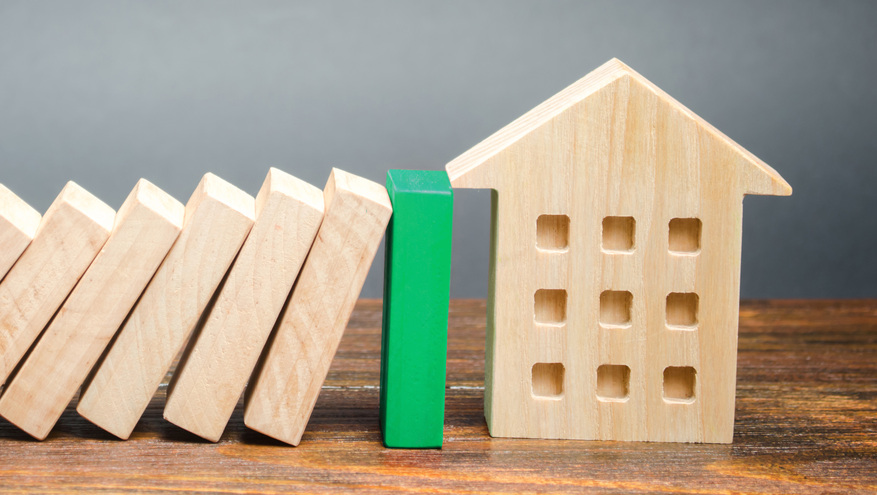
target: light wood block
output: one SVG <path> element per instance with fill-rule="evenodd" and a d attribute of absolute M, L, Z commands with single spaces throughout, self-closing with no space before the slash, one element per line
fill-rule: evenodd
<path fill-rule="evenodd" d="M 118 211 L 113 229 L 109 238 L 0 397 L 0 415 L 37 439 L 45 439 L 132 308 L 178 236 L 184 219 L 184 208 L 182 204 L 148 181 L 141 179 Z"/>
<path fill-rule="evenodd" d="M 611 60 L 446 165 L 454 188 L 493 188 L 485 396 L 485 415 L 492 436 L 513 437 L 728 443 L 733 435 L 743 195 L 749 194 L 790 195 L 791 187 L 773 169 L 618 60 Z"/>
<path fill-rule="evenodd" d="M 4 382 L 56 312 L 106 241 L 113 226 L 115 211 L 97 198 L 73 182 L 68 182 L 43 216 L 33 240 L 0 284 L 0 382 Z"/>
<path fill-rule="evenodd" d="M 393 210 L 386 189 L 379 184 L 334 168 L 324 190 L 326 212 L 321 226 L 263 359 L 260 363 L 247 390 L 245 404 L 245 423 L 248 427 L 294 446 L 299 443 L 339 343 Z"/>
<path fill-rule="evenodd" d="M 324 209 L 322 190 L 272 167 L 256 199 L 256 222 L 242 248 L 203 327 L 198 330 L 177 368 L 169 387 L 164 413 L 165 419 L 201 437 L 214 442 L 219 440 L 255 366 L 312 244 L 322 220 Z"/>
<path fill-rule="evenodd" d="M 6 275 L 15 262 L 29 245 L 37 231 L 41 218 L 40 214 L 6 187 L 0 184 L 0 281 Z"/>
<path fill-rule="evenodd" d="M 185 343 L 239 250 L 254 222 L 254 198 L 212 174 L 206 174 L 187 203 L 182 231 L 91 378 L 84 386 L 76 409 L 83 417 L 122 439 L 128 438 L 173 361 Z"/>

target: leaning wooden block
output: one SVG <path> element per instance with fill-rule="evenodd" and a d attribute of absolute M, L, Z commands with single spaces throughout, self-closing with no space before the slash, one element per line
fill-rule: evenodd
<path fill-rule="evenodd" d="M 3 185 L 0 185 L 0 281 L 6 275 L 15 262 L 29 245 L 35 235 L 41 219 L 40 214 Z"/>
<path fill-rule="evenodd" d="M 743 197 L 748 194 L 789 195 L 792 189 L 777 172 L 620 61 L 613 59 L 446 165 L 454 188 L 493 188 L 484 415 L 492 436 L 511 437 L 730 443 L 733 436 Z"/>
<path fill-rule="evenodd" d="M 285 310 L 275 331 L 272 342 L 256 372 L 246 394 L 244 419 L 247 426 L 264 434 L 293 445 L 299 443 L 336 350 L 392 212 L 392 208 L 385 188 L 373 182 L 333 168 L 324 192 L 326 212 L 315 241 L 305 262 Z"/>
<path fill-rule="evenodd" d="M 184 217 L 184 205 L 147 181 L 141 178 L 118 212 L 109 238 L 0 397 L 0 415 L 37 439 L 45 439 L 132 308 L 178 236 Z"/>
<path fill-rule="evenodd" d="M 439 171 L 389 170 L 387 174 L 387 188 L 393 209 L 393 215 L 388 227 L 386 247 L 381 358 L 380 419 L 385 446 L 397 448 L 441 448 L 443 439 L 448 318 L 453 208 L 453 194 L 446 172 Z"/>
<path fill-rule="evenodd" d="M 115 211 L 75 183 L 69 181 L 43 217 L 33 240 L 0 284 L 0 382 L 4 382 L 63 302 L 106 241 L 113 226 Z"/>
<path fill-rule="evenodd" d="M 311 246 L 322 220 L 324 208 L 322 191 L 315 187 L 279 170 L 271 168 L 256 199 L 256 221 L 236 260 L 206 321 L 181 359 L 170 385 L 164 413 L 165 419 L 201 437 L 215 442 L 219 440 L 255 366 Z"/>
<path fill-rule="evenodd" d="M 185 343 L 245 239 L 254 221 L 254 198 L 212 174 L 206 174 L 185 206 L 185 219 L 181 233 L 118 334 L 115 341 L 82 391 L 76 410 L 85 418 L 122 439 L 128 438 L 178 353 Z"/>

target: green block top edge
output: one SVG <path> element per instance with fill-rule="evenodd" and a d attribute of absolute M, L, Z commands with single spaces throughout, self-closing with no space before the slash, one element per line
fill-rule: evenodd
<path fill-rule="evenodd" d="M 447 173 L 443 170 L 415 170 L 391 169 L 387 171 L 387 189 L 392 198 L 397 192 L 402 193 L 408 192 L 422 194 L 437 194 L 453 196 L 453 191 Z"/>

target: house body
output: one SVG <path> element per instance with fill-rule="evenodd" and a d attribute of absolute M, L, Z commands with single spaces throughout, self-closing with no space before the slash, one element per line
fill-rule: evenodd
<path fill-rule="evenodd" d="M 778 173 L 615 58 L 449 163 L 446 169 L 454 188 L 493 188 L 485 393 L 485 414 L 491 435 L 502 437 L 594 439 L 728 443 L 733 437 L 743 196 L 747 194 L 788 195 L 792 190 Z"/>

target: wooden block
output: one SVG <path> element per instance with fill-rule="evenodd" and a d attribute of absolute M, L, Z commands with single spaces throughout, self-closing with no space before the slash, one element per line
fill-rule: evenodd
<path fill-rule="evenodd" d="M 392 212 L 392 208 L 385 188 L 371 181 L 333 168 L 324 191 L 326 213 L 315 240 L 263 359 L 260 363 L 247 390 L 245 402 L 245 424 L 256 431 L 293 445 L 299 443 L 336 350 Z"/>
<path fill-rule="evenodd" d="M 443 439 L 447 342 L 453 209 L 453 195 L 447 175 L 444 171 L 389 170 L 387 174 L 387 188 L 393 209 L 393 215 L 388 227 L 386 245 L 381 358 L 380 416 L 384 445 L 395 448 L 441 448 Z"/>
<path fill-rule="evenodd" d="M 35 235 L 41 219 L 41 215 L 7 188 L 0 183 L 0 281 L 6 275 L 15 262 L 29 245 Z"/>
<path fill-rule="evenodd" d="M 254 222 L 254 198 L 212 174 L 206 174 L 187 203 L 182 231 L 96 370 L 84 386 L 76 409 L 83 417 L 122 439 L 128 438 L 175 358 L 185 343 L 244 241 Z"/>
<path fill-rule="evenodd" d="M 106 241 L 113 226 L 115 211 L 75 183 L 68 182 L 42 218 L 33 240 L 0 284 L 0 382 L 4 382 L 63 302 Z"/>
<path fill-rule="evenodd" d="M 169 388 L 164 413 L 165 419 L 201 437 L 214 442 L 219 440 L 255 366 L 317 233 L 324 213 L 323 195 L 321 190 L 273 167 L 269 172 L 256 199 L 256 222 L 242 248 L 203 327 L 198 330 L 176 370 Z"/>
<path fill-rule="evenodd" d="M 132 308 L 178 236 L 184 217 L 184 208 L 182 204 L 146 180 L 141 178 L 118 212 L 109 238 L 0 397 L 0 415 L 37 439 L 45 439 Z"/>
<path fill-rule="evenodd" d="M 508 437 L 731 443 L 733 433 L 743 196 L 747 194 L 790 195 L 792 189 L 777 172 L 623 63 L 613 59 L 446 165 L 453 187 L 493 189 L 485 396 L 485 413 L 491 436 Z"/>

